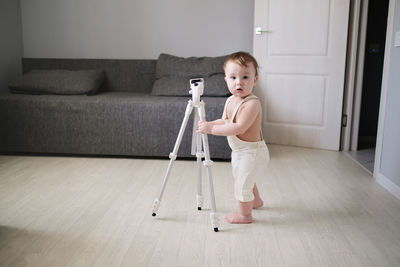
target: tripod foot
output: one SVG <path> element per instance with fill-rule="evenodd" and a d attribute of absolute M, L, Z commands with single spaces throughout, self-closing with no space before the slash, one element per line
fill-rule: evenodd
<path fill-rule="evenodd" d="M 202 195 L 198 194 L 196 195 L 197 203 L 198 210 L 202 210 L 201 209 L 203 205 L 204 200 Z"/>
<path fill-rule="evenodd" d="M 157 213 L 160 204 L 160 200 L 159 199 L 155 199 L 152 207 L 152 216 L 156 216 L 156 211 Z"/>
<path fill-rule="evenodd" d="M 210 214 L 211 224 L 214 229 L 215 232 L 218 232 L 219 222 L 219 220 L 217 214 L 215 212 L 211 212 Z"/>

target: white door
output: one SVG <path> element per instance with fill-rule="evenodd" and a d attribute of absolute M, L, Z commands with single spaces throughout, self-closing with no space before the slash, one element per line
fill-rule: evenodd
<path fill-rule="evenodd" d="M 344 82 L 349 6 L 350 0 L 255 0 L 255 28 L 261 27 L 261 33 L 255 31 L 253 52 L 260 65 L 259 74 L 259 79 L 255 92 L 262 99 L 264 112 L 263 127 L 265 139 L 269 143 L 282 144 L 326 149 L 339 150 Z"/>

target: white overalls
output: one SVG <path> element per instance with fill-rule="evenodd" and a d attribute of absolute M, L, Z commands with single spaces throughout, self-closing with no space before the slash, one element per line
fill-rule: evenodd
<path fill-rule="evenodd" d="M 252 201 L 254 199 L 253 188 L 257 179 L 265 175 L 266 168 L 269 161 L 269 152 L 265 142 L 262 137 L 262 131 L 261 134 L 262 141 L 250 142 L 244 141 L 238 138 L 236 135 L 227 137 L 229 145 L 232 150 L 231 159 L 233 178 L 234 176 L 234 191 L 236 199 L 242 202 Z M 251 99 L 258 99 L 255 95 L 250 95 L 245 98 L 235 107 L 230 120 L 227 119 L 227 114 L 226 109 L 229 102 L 233 96 L 228 98 L 225 104 L 224 113 L 223 117 L 226 123 L 232 123 L 240 106 L 245 102 Z"/>

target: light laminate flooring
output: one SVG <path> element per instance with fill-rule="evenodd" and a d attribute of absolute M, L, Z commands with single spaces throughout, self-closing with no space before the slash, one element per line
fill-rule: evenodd
<path fill-rule="evenodd" d="M 226 223 L 222 217 L 235 209 L 230 162 L 215 162 L 212 168 L 217 208 L 221 223 L 218 234 L 213 231 L 209 218 L 210 206 L 207 179 L 203 178 L 204 210 L 196 211 L 196 172 L 195 161 L 177 160 L 174 165 L 157 216 L 151 217 L 151 206 L 159 191 L 169 161 L 156 159 L 101 158 L 25 156 L 0 156 L 0 266 L 241 266 L 400 266 L 400 201 L 375 182 L 371 175 L 342 152 L 337 152 L 270 145 L 271 159 L 268 172 L 257 184 L 266 206 L 253 212 L 255 222 L 250 225 L 231 225 Z"/>

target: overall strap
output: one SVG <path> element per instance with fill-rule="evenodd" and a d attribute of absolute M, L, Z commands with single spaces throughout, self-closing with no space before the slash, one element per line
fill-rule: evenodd
<path fill-rule="evenodd" d="M 227 108 L 228 104 L 234 96 L 235 95 L 232 95 L 226 100 L 225 104 L 222 117 L 223 117 L 224 120 L 228 119 L 227 118 Z"/>
<path fill-rule="evenodd" d="M 233 121 L 233 120 L 235 117 L 240 106 L 247 101 L 251 99 L 257 99 L 259 98 L 254 95 L 250 95 L 246 97 L 247 98 L 242 99 L 242 101 L 238 103 L 234 110 L 232 114 L 232 116 L 230 120 L 231 124 Z"/>

